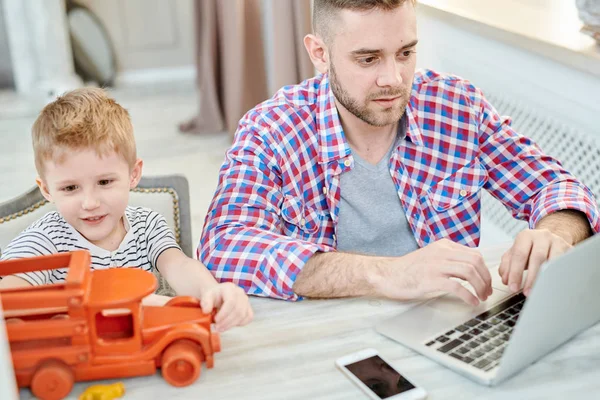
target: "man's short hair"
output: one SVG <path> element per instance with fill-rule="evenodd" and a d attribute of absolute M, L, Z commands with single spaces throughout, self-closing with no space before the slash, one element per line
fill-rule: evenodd
<path fill-rule="evenodd" d="M 418 0 L 314 0 L 313 7 L 313 30 L 315 34 L 319 34 L 330 45 L 331 31 L 330 27 L 338 12 L 342 10 L 365 11 L 376 9 L 390 11 L 402 6 L 405 2 L 410 1 L 414 6 Z"/>
<path fill-rule="evenodd" d="M 64 151 L 86 149 L 94 149 L 100 157 L 113 152 L 121 155 L 132 168 L 136 160 L 136 145 L 129 113 L 122 107 L 101 88 L 81 88 L 66 93 L 44 107 L 32 127 L 32 138 L 35 162 L 38 173 L 42 177 L 44 161 L 53 160 L 62 155 Z"/>

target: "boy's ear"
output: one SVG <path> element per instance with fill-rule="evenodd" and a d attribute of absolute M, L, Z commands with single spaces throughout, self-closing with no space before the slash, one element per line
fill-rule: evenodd
<path fill-rule="evenodd" d="M 53 202 L 52 197 L 45 182 L 43 181 L 41 177 L 37 176 L 39 177 L 36 177 L 36 183 L 41 193 L 46 200 L 52 203 Z"/>
<path fill-rule="evenodd" d="M 131 189 L 135 188 L 138 184 L 142 176 L 143 160 L 141 159 L 137 159 L 131 172 L 130 177 L 130 189 Z"/>

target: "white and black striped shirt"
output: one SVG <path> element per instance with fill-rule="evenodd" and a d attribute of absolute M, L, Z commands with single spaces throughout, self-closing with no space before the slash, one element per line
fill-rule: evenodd
<path fill-rule="evenodd" d="M 141 207 L 126 207 L 124 221 L 127 232 L 118 249 L 112 252 L 96 246 L 88 241 L 76 230 L 56 211 L 48 213 L 27 228 L 9 244 L 0 259 L 5 260 L 23 258 L 79 250 L 87 250 L 91 253 L 92 269 L 101 269 L 125 267 L 139 268 L 149 271 L 156 267 L 157 259 L 164 250 L 171 248 L 179 248 L 174 236 L 165 219 L 159 214 L 149 209 Z M 67 268 L 62 269 L 39 271 L 16 275 L 35 285 L 62 282 L 66 279 Z"/>

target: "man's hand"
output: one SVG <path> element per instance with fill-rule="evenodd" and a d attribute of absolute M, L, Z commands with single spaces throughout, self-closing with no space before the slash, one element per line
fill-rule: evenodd
<path fill-rule="evenodd" d="M 215 285 L 204 293 L 201 298 L 201 305 L 203 313 L 211 313 L 214 307 L 218 309 L 215 319 L 216 327 L 216 331 L 223 332 L 235 326 L 242 326 L 248 324 L 253 318 L 253 312 L 248 297 L 243 289 L 230 282 Z"/>
<path fill-rule="evenodd" d="M 527 278 L 523 288 L 523 293 L 528 296 L 542 264 L 564 253 L 574 245 L 593 235 L 589 221 L 584 213 L 574 210 L 561 210 L 550 214 L 541 219 L 533 230 L 529 229 L 523 231 L 518 234 L 512 247 L 502 257 L 499 273 L 502 278 L 503 283 L 508 285 L 511 291 L 515 292 L 520 289 L 524 270 L 528 270 Z"/>
<path fill-rule="evenodd" d="M 518 234 L 512 247 L 503 255 L 499 269 L 499 273 L 502 278 L 502 282 L 507 285 L 513 293 L 520 290 L 523 276 L 524 270 L 528 270 L 527 277 L 523 289 L 524 296 L 528 296 L 542 264 L 547 261 L 562 254 L 572 247 L 566 240 L 547 229 L 527 229 Z"/>
<path fill-rule="evenodd" d="M 454 294 L 469 304 L 478 305 L 480 300 L 485 301 L 492 293 L 491 278 L 490 273 L 484 262 L 482 255 L 478 251 L 456 243 L 446 239 L 442 239 L 396 260 L 401 265 L 392 265 L 388 268 L 380 269 L 381 273 L 374 284 L 380 294 L 386 297 L 404 300 L 419 298 L 433 292 L 443 291 Z M 476 290 L 477 298 L 458 282 L 449 278 L 458 278 L 468 282 Z"/>

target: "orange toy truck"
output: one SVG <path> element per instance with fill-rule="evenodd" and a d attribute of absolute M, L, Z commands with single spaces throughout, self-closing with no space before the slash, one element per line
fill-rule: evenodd
<path fill-rule="evenodd" d="M 175 297 L 162 307 L 141 305 L 142 299 L 156 290 L 157 282 L 153 274 L 140 269 L 124 268 L 90 271 L 90 254 L 86 250 L 31 258 L 0 262 L 0 275 L 64 268 L 68 268 L 65 283 L 0 290 L 0 294 L 17 383 L 19 387 L 30 387 L 34 395 L 42 399 L 61 399 L 69 394 L 75 381 L 128 377 L 154 374 L 157 368 L 161 368 L 163 378 L 173 386 L 187 386 L 199 377 L 202 360 L 209 369 L 214 365 L 213 354 L 220 351 L 219 335 L 211 330 L 214 314 L 203 314 L 196 298 L 185 296 Z"/>

